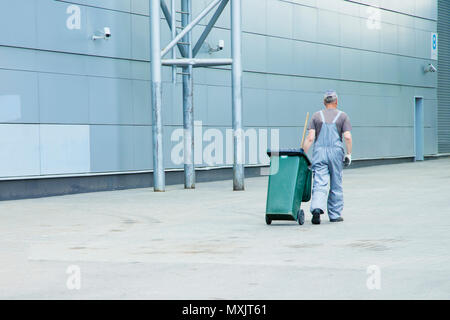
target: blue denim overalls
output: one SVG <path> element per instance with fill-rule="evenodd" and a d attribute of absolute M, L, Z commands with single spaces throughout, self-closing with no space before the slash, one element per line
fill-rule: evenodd
<path fill-rule="evenodd" d="M 336 122 L 342 114 L 341 110 L 332 123 L 326 123 L 324 115 L 322 111 L 320 111 L 323 124 L 314 146 L 312 166 L 314 174 L 314 181 L 312 194 L 311 213 L 315 209 L 320 209 L 325 213 L 328 208 L 328 214 L 330 219 L 336 219 L 340 217 L 342 213 L 344 204 L 343 197 L 343 188 L 342 184 L 344 151 L 344 145 L 336 125 Z M 330 189 L 328 195 L 328 184 L 330 181 Z"/>

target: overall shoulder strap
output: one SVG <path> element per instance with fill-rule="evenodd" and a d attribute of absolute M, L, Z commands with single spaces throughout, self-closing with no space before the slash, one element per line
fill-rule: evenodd
<path fill-rule="evenodd" d="M 335 124 L 341 115 L 342 113 L 342 111 L 339 111 L 336 117 L 333 122 L 333 124 Z"/>
<path fill-rule="evenodd" d="M 327 122 L 325 120 L 325 118 L 323 112 L 324 111 L 320 111 L 321 118 L 323 123 Z"/>

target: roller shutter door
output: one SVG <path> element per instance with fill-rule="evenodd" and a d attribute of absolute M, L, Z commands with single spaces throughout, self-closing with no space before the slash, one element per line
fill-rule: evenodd
<path fill-rule="evenodd" d="M 438 76 L 438 153 L 450 153 L 450 0 L 438 0 L 438 33 L 439 37 Z"/>

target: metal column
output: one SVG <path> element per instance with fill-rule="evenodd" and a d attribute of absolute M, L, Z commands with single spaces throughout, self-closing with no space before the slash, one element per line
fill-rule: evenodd
<path fill-rule="evenodd" d="M 170 20 L 171 27 L 172 41 L 176 36 L 176 32 L 177 34 L 176 27 L 176 6 L 175 1 L 177 0 L 171 0 L 171 22 Z M 174 66 L 172 66 L 172 83 L 176 85 L 177 69 L 177 68 L 174 64 Z M 172 59 L 176 59 L 176 51 L 175 46 L 172 50 Z"/>
<path fill-rule="evenodd" d="M 149 0 L 150 20 L 150 28 L 151 32 L 150 37 L 150 50 L 152 97 L 152 111 L 153 149 L 153 164 L 154 172 L 153 176 L 154 182 L 154 192 L 165 192 L 165 177 L 163 157 L 163 136 L 162 113 L 162 71 L 161 56 L 160 33 L 160 1 Z"/>
<path fill-rule="evenodd" d="M 193 104 L 193 65 L 182 67 L 183 73 L 183 116 L 184 138 L 184 157 L 185 189 L 195 189 L 195 177 L 194 154 L 194 127 Z M 184 28 L 191 22 L 192 8 L 192 0 L 182 0 L 181 10 L 182 12 L 182 27 Z M 192 32 L 190 31 L 183 37 L 183 41 L 187 54 L 186 58 L 190 59 L 193 57 L 192 50 Z"/>
<path fill-rule="evenodd" d="M 242 124 L 243 113 L 242 106 L 242 51 L 241 28 L 241 0 L 231 0 L 231 30 L 232 52 L 232 119 L 233 125 L 234 155 L 233 178 L 233 189 L 236 191 L 241 191 L 245 189 L 244 182 L 244 168 L 245 156 L 243 139 L 244 139 Z"/>

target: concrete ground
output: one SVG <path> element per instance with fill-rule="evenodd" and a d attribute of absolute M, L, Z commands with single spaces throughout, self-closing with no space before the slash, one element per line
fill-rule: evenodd
<path fill-rule="evenodd" d="M 84 194 L 50 198 L 4 202 L 0 203 L 0 298 L 13 299 L 29 298 L 44 299 L 325 299 L 450 299 L 450 158 L 438 160 L 345 170 L 345 223 L 330 224 L 324 215 L 322 226 L 312 226 L 309 213 L 304 227 L 290 222 L 276 222 L 271 226 L 266 225 L 264 219 L 267 177 L 247 179 L 245 192 L 231 192 L 231 181 L 198 184 L 196 191 L 184 191 L 181 186 L 169 187 L 167 193 L 154 193 L 149 189 Z M 81 290 L 69 290 L 66 283 L 77 275 L 65 273 L 71 265 L 80 270 Z"/>

